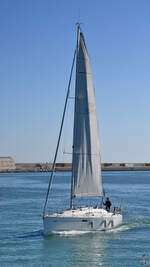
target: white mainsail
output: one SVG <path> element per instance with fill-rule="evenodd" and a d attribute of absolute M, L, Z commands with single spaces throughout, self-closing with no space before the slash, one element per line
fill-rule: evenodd
<path fill-rule="evenodd" d="M 73 144 L 72 176 L 72 198 L 76 197 L 86 197 L 103 196 L 102 180 L 101 175 L 100 153 L 100 149 L 98 129 L 98 123 L 97 119 L 94 89 L 91 71 L 90 62 L 83 35 L 78 27 L 78 41 L 77 45 L 76 66 L 76 74 L 75 97 L 74 129 Z"/>

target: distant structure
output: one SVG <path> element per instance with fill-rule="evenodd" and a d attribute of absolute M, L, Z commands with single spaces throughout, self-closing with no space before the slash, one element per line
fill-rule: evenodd
<path fill-rule="evenodd" d="M 41 163 L 15 163 L 13 159 L 10 157 L 0 157 L 0 173 L 5 172 L 50 172 L 52 168 L 52 164 L 51 162 Z M 102 172 L 103 171 L 132 171 L 130 170 L 137 171 L 150 171 L 150 162 L 148 163 L 101 163 Z M 69 171 L 69 173 L 72 169 L 72 164 L 70 163 L 56 163 L 55 166 L 55 171 L 57 172 L 61 171 L 62 172 Z"/>
<path fill-rule="evenodd" d="M 16 168 L 14 160 L 10 157 L 0 157 L 0 172 L 14 171 Z"/>

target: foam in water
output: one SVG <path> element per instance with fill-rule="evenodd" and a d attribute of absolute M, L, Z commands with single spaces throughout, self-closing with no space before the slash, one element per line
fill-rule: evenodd
<path fill-rule="evenodd" d="M 55 231 L 51 232 L 54 234 L 61 235 L 80 235 L 89 233 L 91 231 L 77 231 L 73 230 L 71 231 Z"/>
<path fill-rule="evenodd" d="M 52 234 L 61 235 L 81 235 L 89 233 L 93 233 L 100 232 L 102 231 L 78 231 L 73 230 L 71 231 L 53 231 Z M 104 232 L 110 232 L 115 233 L 125 231 L 132 229 L 131 225 L 121 225 L 115 228 L 109 229 L 103 231 L 102 232 L 106 231 Z"/>
<path fill-rule="evenodd" d="M 119 227 L 106 230 L 106 232 L 111 232 L 115 233 L 129 230 L 131 229 L 130 225 L 120 225 Z"/>

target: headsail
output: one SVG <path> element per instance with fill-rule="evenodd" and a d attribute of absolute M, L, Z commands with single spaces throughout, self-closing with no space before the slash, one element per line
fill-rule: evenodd
<path fill-rule="evenodd" d="M 100 150 L 98 128 L 98 124 L 97 120 L 95 98 L 94 89 L 91 71 L 90 62 L 83 35 L 80 31 L 80 27 L 78 27 L 78 41 L 77 45 L 76 66 L 76 74 L 75 97 L 75 103 L 74 126 L 73 149 L 72 172 L 72 197 L 78 196 L 79 197 L 102 196 L 103 194 L 101 174 L 100 155 Z"/>

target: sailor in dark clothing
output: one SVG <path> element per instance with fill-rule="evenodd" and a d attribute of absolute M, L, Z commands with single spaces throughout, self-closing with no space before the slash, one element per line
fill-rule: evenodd
<path fill-rule="evenodd" d="M 105 203 L 103 203 L 106 207 L 106 211 L 110 212 L 111 203 L 108 197 L 107 196 Z"/>

